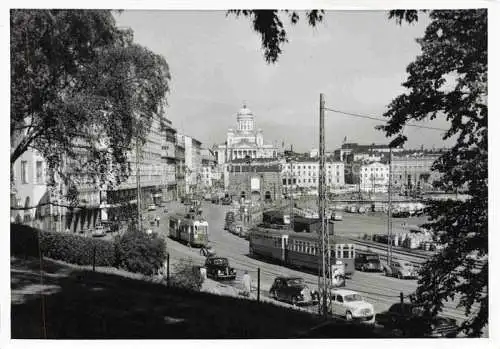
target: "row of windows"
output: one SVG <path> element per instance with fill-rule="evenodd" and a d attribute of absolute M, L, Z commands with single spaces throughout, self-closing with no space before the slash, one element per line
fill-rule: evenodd
<path fill-rule="evenodd" d="M 315 178 L 311 179 L 312 178 L 302 180 L 300 179 L 295 179 L 294 177 L 293 182 L 293 184 L 299 184 L 314 183 L 314 184 L 316 183 L 316 179 Z M 283 185 L 287 185 L 287 180 L 286 178 L 282 180 Z M 290 179 L 288 179 L 288 185 L 292 184 L 292 180 Z M 332 183 L 332 179 L 330 178 L 328 178 L 328 183 Z M 339 178 L 336 178 L 336 183 L 340 183 Z"/>
<path fill-rule="evenodd" d="M 292 166 L 293 169 L 313 169 L 313 170 L 318 169 L 318 166 L 320 165 L 289 165 L 290 164 L 283 166 L 285 167 L 283 168 L 290 169 L 290 166 Z M 335 167 L 338 171 L 340 169 L 340 165 L 335 165 Z M 332 165 L 327 165 L 326 168 L 331 169 L 332 167 Z M 307 166 L 307 168 L 305 167 Z"/>
<path fill-rule="evenodd" d="M 379 170 L 380 169 L 381 172 L 386 171 L 388 171 L 388 168 L 380 168 L 376 167 L 378 168 L 375 168 L 375 172 L 378 172 Z M 366 173 L 368 170 L 368 168 L 365 167 L 364 170 Z M 370 172 L 374 172 L 374 169 L 372 168 L 370 168 Z"/>
<path fill-rule="evenodd" d="M 288 242 L 288 250 L 313 255 L 318 255 L 321 250 L 316 242 L 305 241 L 301 240 L 291 239 Z M 354 258 L 355 252 L 354 245 L 350 244 L 335 244 L 335 248 L 331 250 L 331 255 L 337 258 Z M 270 241 L 272 240 L 272 245 L 277 248 L 281 248 L 281 237 L 275 236 L 271 236 L 264 234 L 255 234 L 254 232 L 253 236 L 260 239 Z"/>

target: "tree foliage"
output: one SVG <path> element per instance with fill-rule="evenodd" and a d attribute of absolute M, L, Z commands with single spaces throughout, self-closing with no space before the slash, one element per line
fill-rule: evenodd
<path fill-rule="evenodd" d="M 227 14 L 233 14 L 238 17 L 242 15 L 251 19 L 253 26 L 253 30 L 260 34 L 265 59 L 267 63 L 276 63 L 282 51 L 283 45 L 288 42 L 288 38 L 284 24 L 280 17 L 280 12 L 285 13 L 289 18 L 291 24 L 294 25 L 300 20 L 300 16 L 296 11 L 282 10 L 229 10 Z M 323 10 L 312 10 L 305 13 L 309 24 L 314 27 L 318 23 L 322 21 L 324 12 Z"/>
<path fill-rule="evenodd" d="M 429 12 L 430 22 L 423 37 L 417 41 L 423 51 L 407 68 L 408 78 L 402 85 L 408 90 L 394 99 L 384 115 L 390 119 L 382 128 L 388 137 L 394 137 L 394 142 L 405 142 L 404 125 L 411 120 L 425 121 L 444 117 L 451 125 L 442 139 L 456 139 L 456 143 L 433 164 L 433 169 L 441 173 L 439 185 L 449 191 L 460 189 L 468 191 L 469 198 L 464 201 L 431 202 L 429 209 L 431 223 L 426 226 L 439 234 L 439 238 L 446 248 L 426 263 L 420 275 L 417 296 L 431 314 L 437 314 L 442 308 L 444 301 L 458 297 L 460 305 L 465 307 L 467 319 L 462 326 L 469 336 L 479 336 L 488 321 L 488 204 L 487 93 L 487 11 L 483 9 L 473 10 L 434 10 Z M 411 22 L 418 19 L 417 11 L 392 11 L 389 16 L 399 22 L 406 21 Z M 473 305 L 478 307 L 478 311 L 473 311 Z"/>
<path fill-rule="evenodd" d="M 117 184 L 128 174 L 127 153 L 135 136 L 142 142 L 154 116 L 162 113 L 170 77 L 168 66 L 164 58 L 134 43 L 130 31 L 117 28 L 112 13 L 106 10 L 23 10 L 11 10 L 11 166 L 27 149 L 35 149 L 45 158 L 52 173 L 60 176 L 68 187 L 73 188 L 79 183 L 91 180 L 94 184 L 111 183 Z"/>

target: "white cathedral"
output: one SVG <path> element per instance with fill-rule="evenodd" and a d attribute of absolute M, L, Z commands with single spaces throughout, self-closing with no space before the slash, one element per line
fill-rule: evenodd
<path fill-rule="evenodd" d="M 258 158 L 278 158 L 278 146 L 264 143 L 262 130 L 255 131 L 255 117 L 250 109 L 245 105 L 237 112 L 237 130 L 230 129 L 228 130 L 225 144 L 219 144 L 216 148 L 217 164 L 223 164 L 236 159 L 244 159 L 248 156 L 253 159 Z"/>

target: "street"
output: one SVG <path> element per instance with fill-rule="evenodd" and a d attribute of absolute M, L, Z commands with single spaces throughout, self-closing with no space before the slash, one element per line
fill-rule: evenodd
<path fill-rule="evenodd" d="M 232 267 L 237 271 L 237 280 L 222 283 L 241 288 L 241 277 L 246 270 L 251 276 L 252 282 L 256 287 L 257 279 L 257 269 L 261 268 L 261 297 L 269 297 L 269 290 L 275 277 L 280 275 L 301 277 L 315 290 L 318 284 L 318 277 L 312 274 L 292 269 L 265 261 L 249 256 L 248 241 L 234 235 L 223 229 L 225 213 L 230 207 L 202 202 L 203 216 L 209 221 L 209 234 L 210 244 L 215 248 L 217 255 L 228 258 Z M 415 291 L 417 284 L 417 280 L 404 280 L 385 276 L 380 273 L 372 273 L 356 271 L 351 279 L 347 280 L 346 288 L 359 292 L 368 302 L 372 303 L 377 313 L 387 310 L 393 304 L 399 302 L 400 291 L 407 295 Z M 205 258 L 199 252 L 198 248 L 190 248 L 176 241 L 167 238 L 167 248 L 171 258 L 171 265 L 181 258 L 191 258 L 196 265 L 203 265 Z M 350 229 L 354 226 L 361 231 L 370 231 L 371 223 L 378 217 L 366 217 L 358 215 L 346 216 L 342 224 L 346 229 Z M 459 323 L 465 319 L 463 310 L 455 308 L 457 301 L 446 304 L 443 314 L 456 319 Z M 158 209 L 155 214 L 160 215 L 160 228 L 162 232 L 168 228 L 168 214 L 163 213 L 163 209 Z M 179 203 L 169 203 L 169 214 L 175 211 L 183 212 L 184 206 Z M 379 224 L 383 223 L 384 218 L 383 216 L 379 217 Z M 316 310 L 317 306 L 308 308 L 312 311 Z"/>

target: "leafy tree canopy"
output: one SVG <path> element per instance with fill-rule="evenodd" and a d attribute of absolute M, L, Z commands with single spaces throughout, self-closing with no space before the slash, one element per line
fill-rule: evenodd
<path fill-rule="evenodd" d="M 52 172 L 58 174 L 70 188 L 75 188 L 76 183 L 90 180 L 96 184 L 109 183 L 117 184 L 129 173 L 126 158 L 132 139 L 136 137 L 143 142 L 153 117 L 162 114 L 170 77 L 168 66 L 164 58 L 133 42 L 131 31 L 117 28 L 112 13 L 106 10 L 11 10 L 11 165 L 29 149 L 35 149 L 45 158 Z"/>
<path fill-rule="evenodd" d="M 428 12 L 431 21 L 426 29 L 424 37 L 418 40 L 422 52 L 407 68 L 408 78 L 403 84 L 407 91 L 394 99 L 385 114 L 390 120 L 382 128 L 388 137 L 394 137 L 395 144 L 405 142 L 404 126 L 408 121 L 444 118 L 451 124 L 443 139 L 456 138 L 456 143 L 434 163 L 433 169 L 443 174 L 438 184 L 449 191 L 463 189 L 468 191 L 469 197 L 466 201 L 431 202 L 429 210 L 431 223 L 426 226 L 439 233 L 439 238 L 446 248 L 426 263 L 420 275 L 417 296 L 431 314 L 437 314 L 442 308 L 444 300 L 459 298 L 459 304 L 465 307 L 467 318 L 462 327 L 471 336 L 480 335 L 488 320 L 488 204 L 487 91 L 487 9 L 473 10 L 435 10 Z M 418 20 L 418 11 L 391 11 L 389 16 L 398 22 Z M 479 308 L 473 312 L 473 305 Z M 478 265 L 477 260 L 483 261 Z"/>
<path fill-rule="evenodd" d="M 296 11 L 282 10 L 228 10 L 227 15 L 233 14 L 237 16 L 244 16 L 250 18 L 252 22 L 254 31 L 260 34 L 265 59 L 267 63 L 276 63 L 282 51 L 283 45 L 288 42 L 288 38 L 284 24 L 280 17 L 280 11 L 289 17 L 291 24 L 295 24 L 300 20 L 300 16 Z M 314 27 L 318 23 L 322 21 L 324 12 L 323 10 L 312 10 L 305 13 L 309 24 Z"/>

